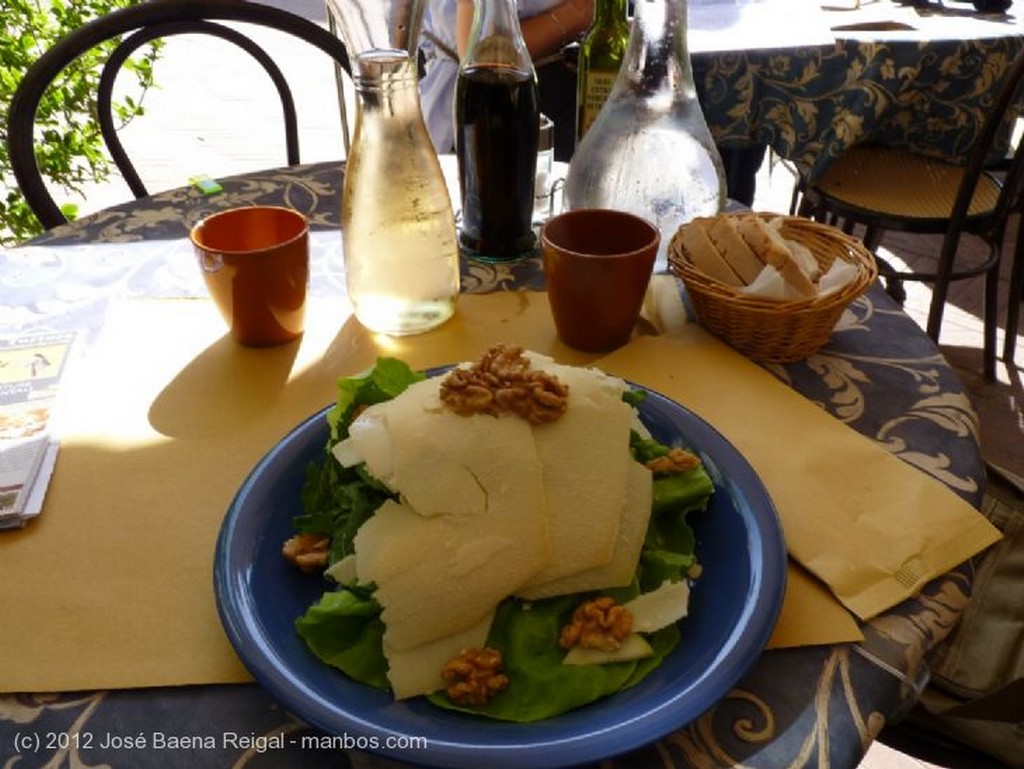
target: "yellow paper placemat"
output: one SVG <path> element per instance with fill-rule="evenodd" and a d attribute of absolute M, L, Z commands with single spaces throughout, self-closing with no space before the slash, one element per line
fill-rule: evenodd
<path fill-rule="evenodd" d="M 396 340 L 371 335 L 348 317 L 344 304 L 312 304 L 308 331 L 300 344 L 264 350 L 241 349 L 224 336 L 222 323 L 211 304 L 203 300 L 124 302 L 114 306 L 102 335 L 81 367 L 67 381 L 62 449 L 42 515 L 27 529 L 0 535 L 0 594 L 4 615 L 0 628 L 0 691 L 38 691 L 244 681 L 249 679 L 222 633 L 212 591 L 213 548 L 224 512 L 242 480 L 259 458 L 298 422 L 334 400 L 336 378 L 362 370 L 379 354 L 397 355 L 418 368 L 471 359 L 495 342 L 518 343 L 570 363 L 588 363 L 596 357 L 575 352 L 557 342 L 544 294 L 508 293 L 461 297 L 457 318 L 432 333 Z M 719 387 L 673 390 L 684 373 L 716 362 L 715 350 L 692 349 L 691 328 L 676 336 L 639 339 L 605 360 L 615 372 L 671 395 L 723 428 L 699 400 L 727 403 L 749 397 L 745 390 Z M 858 640 L 856 623 L 819 581 L 792 567 L 785 603 L 772 646 Z M 774 401 L 776 391 L 755 378 L 762 410 Z M 742 357 L 741 361 L 781 388 L 779 397 L 804 400 Z M 809 404 L 831 430 L 857 435 Z M 768 465 L 763 471 L 788 475 L 792 470 Z"/>
<path fill-rule="evenodd" d="M 380 354 L 397 354 L 419 368 L 473 357 L 493 341 L 521 341 L 542 350 L 558 349 L 549 322 L 525 310 L 530 304 L 523 295 L 507 294 L 492 298 L 464 297 L 457 317 L 435 333 L 394 341 L 366 333 L 349 315 L 344 303 L 312 303 L 307 332 L 301 342 L 269 349 L 245 349 L 231 342 L 213 304 L 205 300 L 127 301 L 113 305 L 96 346 L 63 383 L 61 449 L 42 513 L 30 527 L 0 536 L 0 691 L 44 691 L 249 680 L 221 629 L 212 590 L 213 549 L 221 521 L 233 495 L 257 460 L 295 425 L 335 399 L 337 376 L 360 372 Z"/>
<path fill-rule="evenodd" d="M 597 362 L 607 372 L 633 378 L 687 406 L 710 422 L 746 456 L 765 484 L 779 512 L 791 556 L 828 585 L 841 602 L 861 619 L 869 619 L 916 593 L 924 584 L 997 541 L 1001 535 L 980 513 L 945 486 L 838 421 L 764 370 L 693 324 L 664 335 L 640 338 Z"/>

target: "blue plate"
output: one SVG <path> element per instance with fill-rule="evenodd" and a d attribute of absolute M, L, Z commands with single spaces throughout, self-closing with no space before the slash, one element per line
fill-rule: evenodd
<path fill-rule="evenodd" d="M 505 723 L 441 710 L 420 698 L 396 703 L 389 694 L 358 683 L 322 663 L 306 647 L 292 624 L 322 594 L 325 582 L 301 574 L 281 556 L 281 545 L 292 533 L 291 518 L 300 512 L 300 492 L 308 463 L 322 461 L 328 433 L 323 410 L 296 427 L 257 464 L 232 501 L 220 533 L 215 554 L 214 582 L 220 616 L 232 645 L 255 679 L 295 715 L 326 732 L 352 738 L 351 744 L 394 758 L 431 766 L 535 769 L 596 761 L 646 744 L 694 720 L 724 696 L 757 660 L 775 625 L 784 592 L 786 567 L 784 539 L 774 507 L 760 480 L 741 454 L 711 426 L 678 404 L 650 390 L 638 412 L 652 434 L 665 444 L 695 448 L 702 457 L 717 487 L 707 512 L 691 515 L 703 571 L 692 592 L 689 616 L 681 621 L 682 641 L 658 669 L 633 688 L 555 718 L 531 724 Z"/>

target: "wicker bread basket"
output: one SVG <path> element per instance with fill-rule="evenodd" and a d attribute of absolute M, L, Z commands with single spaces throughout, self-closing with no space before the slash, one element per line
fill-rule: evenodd
<path fill-rule="evenodd" d="M 824 296 L 790 301 L 777 301 L 749 296 L 736 287 L 726 285 L 709 277 L 695 268 L 681 243 L 680 230 L 669 242 L 668 257 L 671 270 L 682 279 L 691 300 L 697 323 L 754 361 L 781 363 L 800 361 L 820 349 L 828 340 L 835 325 L 850 302 L 864 292 L 877 277 L 877 267 L 872 255 L 861 242 L 833 227 L 803 218 L 773 214 L 756 214 L 767 220 L 781 218 L 781 233 L 786 239 L 799 242 L 808 248 L 825 272 L 837 258 L 855 264 L 858 270 L 856 278 L 840 289 Z M 722 216 L 750 216 L 749 212 Z"/>

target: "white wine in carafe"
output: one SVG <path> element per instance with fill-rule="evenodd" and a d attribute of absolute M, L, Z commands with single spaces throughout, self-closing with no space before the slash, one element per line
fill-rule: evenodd
<path fill-rule="evenodd" d="M 359 100 L 352 150 L 346 166 L 342 206 L 342 230 L 347 290 L 356 318 L 370 330 L 397 335 L 420 333 L 440 325 L 454 313 L 459 290 L 459 261 L 454 217 L 446 184 L 420 112 L 415 62 L 400 52 L 375 51 L 355 57 L 356 89 Z"/>

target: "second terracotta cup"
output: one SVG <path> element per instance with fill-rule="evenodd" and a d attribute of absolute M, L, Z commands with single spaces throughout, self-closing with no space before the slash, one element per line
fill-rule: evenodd
<path fill-rule="evenodd" d="M 202 274 L 210 294 L 228 325 L 233 338 L 241 344 L 249 346 L 271 346 L 291 341 L 303 333 L 309 273 L 308 222 L 302 214 L 286 208 L 267 206 L 255 206 L 228 210 L 211 215 L 192 227 L 191 237 Z"/>
<path fill-rule="evenodd" d="M 558 335 L 565 344 L 582 351 L 605 352 L 625 344 L 632 335 L 650 279 L 660 240 L 659 230 L 645 219 L 627 212 L 605 209 L 576 209 L 547 220 L 541 231 L 542 252 L 549 301 Z"/>

